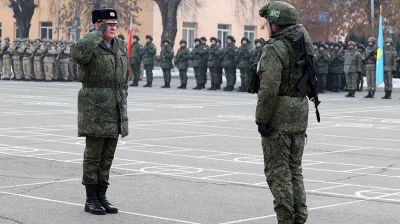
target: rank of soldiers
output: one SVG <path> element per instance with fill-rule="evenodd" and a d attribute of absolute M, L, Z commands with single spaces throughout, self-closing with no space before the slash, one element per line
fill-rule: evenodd
<path fill-rule="evenodd" d="M 57 41 L 46 39 L 17 39 L 12 43 L 10 43 L 10 39 L 6 37 L 3 44 L 0 44 L 0 71 L 2 80 L 26 80 L 49 81 L 53 81 L 57 80 L 64 81 L 71 81 L 77 79 L 77 66 L 73 59 L 70 56 L 70 48 L 71 42 L 61 41 Z"/>

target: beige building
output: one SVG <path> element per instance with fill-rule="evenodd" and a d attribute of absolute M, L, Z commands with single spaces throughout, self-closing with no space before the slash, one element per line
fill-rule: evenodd
<path fill-rule="evenodd" d="M 242 37 L 245 36 L 252 40 L 261 37 L 267 39 L 268 33 L 263 21 L 258 15 L 258 6 L 248 7 L 237 7 L 235 1 L 229 0 L 203 0 L 200 6 L 190 5 L 191 0 L 186 0 L 187 4 L 182 4 L 178 10 L 177 24 L 178 28 L 175 44 L 176 47 L 181 39 L 188 41 L 190 47 L 193 46 L 193 42 L 194 38 L 204 36 L 208 39 L 213 36 L 217 37 L 224 41 L 228 35 L 233 35 L 239 42 Z M 71 0 L 60 0 L 61 5 L 57 5 L 57 1 L 53 0 L 36 0 L 37 7 L 32 18 L 29 38 L 45 38 L 67 40 L 73 38 L 73 30 L 70 23 L 68 24 L 58 19 L 58 9 L 67 4 Z M 161 15 L 157 4 L 152 0 L 139 0 L 139 7 L 142 9 L 137 16 L 137 20 L 140 25 L 136 26 L 137 33 L 143 42 L 147 34 L 152 35 L 157 46 L 161 42 L 162 24 Z M 13 39 L 18 38 L 16 22 L 11 9 L 2 1 L 0 1 L 0 36 L 2 39 L 7 36 Z M 82 24 L 90 24 L 90 16 L 86 15 L 81 15 Z M 120 28 L 119 32 L 127 37 L 128 30 Z M 81 35 L 85 33 L 87 28 L 81 28 Z"/>

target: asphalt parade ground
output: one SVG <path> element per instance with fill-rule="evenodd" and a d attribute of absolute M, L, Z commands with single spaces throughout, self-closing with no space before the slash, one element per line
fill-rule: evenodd
<path fill-rule="evenodd" d="M 0 223 L 9 224 L 21 223 L 25 224 L 102 223 L 112 224 L 135 223 L 141 224 L 198 223 L 222 224 L 241 223 L 251 224 L 266 223 L 276 223 L 271 194 L 266 184 L 263 169 L 261 141 L 254 122 L 256 96 L 237 92 L 178 90 L 174 79 L 172 89 L 160 89 L 162 79 L 156 79 L 152 89 L 130 87 L 128 101 L 130 135 L 119 142 L 113 166 L 108 197 L 121 211 L 116 215 L 95 216 L 83 211 L 85 196 L 81 181 L 84 138 L 77 138 L 77 93 L 80 87 L 80 83 L 0 81 Z M 329 93 L 322 95 L 321 113 L 322 122 L 318 125 L 312 107 L 310 112 L 308 136 L 303 165 L 309 212 L 309 224 L 399 224 L 400 218 L 400 90 L 394 89 L 392 100 L 380 100 L 383 93 L 381 88 L 374 99 L 364 99 L 365 92 L 356 92 L 356 98 L 350 99 L 344 97 L 345 93 Z"/>

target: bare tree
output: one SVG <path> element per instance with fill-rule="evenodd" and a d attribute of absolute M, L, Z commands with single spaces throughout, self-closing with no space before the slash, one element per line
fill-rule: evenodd
<path fill-rule="evenodd" d="M 8 2 L 8 7 L 12 9 L 13 11 L 13 16 L 16 20 L 16 26 L 18 27 L 17 32 L 17 36 L 22 37 L 20 38 L 25 38 L 29 37 L 29 32 L 30 30 L 32 17 L 37 6 L 34 1 L 34 0 L 1 0 L 4 2 Z"/>

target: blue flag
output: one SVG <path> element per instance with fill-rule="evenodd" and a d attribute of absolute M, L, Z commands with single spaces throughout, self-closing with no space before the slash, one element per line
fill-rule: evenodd
<path fill-rule="evenodd" d="M 382 14 L 382 7 L 381 5 L 381 10 L 379 24 L 378 46 L 377 52 L 376 71 L 376 84 L 377 86 L 384 82 L 384 40 L 383 33 Z"/>

